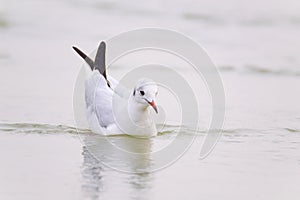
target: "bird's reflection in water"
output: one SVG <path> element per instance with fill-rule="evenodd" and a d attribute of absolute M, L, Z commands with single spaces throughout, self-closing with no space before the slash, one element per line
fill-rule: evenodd
<path fill-rule="evenodd" d="M 82 155 L 83 155 L 82 176 L 83 179 L 82 184 L 82 188 L 83 194 L 85 197 L 89 197 L 89 199 L 99 199 L 99 194 L 101 190 L 102 186 L 102 181 L 101 170 L 102 170 L 100 162 L 94 157 L 92 155 L 84 145 Z"/>
<path fill-rule="evenodd" d="M 109 197 L 118 197 L 122 199 L 148 199 L 147 193 L 151 188 L 153 180 L 153 174 L 147 172 L 151 169 L 151 155 L 152 139 L 130 137 L 128 136 L 121 136 L 105 137 L 94 134 L 88 134 L 83 136 L 84 147 L 83 148 L 83 158 L 82 175 L 83 179 L 82 184 L 83 195 L 89 199 L 98 199 L 102 196 Z"/>

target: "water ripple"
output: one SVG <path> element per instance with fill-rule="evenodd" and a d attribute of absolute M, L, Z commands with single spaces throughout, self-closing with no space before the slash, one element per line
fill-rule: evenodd
<path fill-rule="evenodd" d="M 75 127 L 64 125 L 36 124 L 38 123 L 0 123 L 0 131 L 3 132 L 35 134 L 52 134 L 59 133 L 82 134 L 91 134 L 91 131 L 88 129 L 79 129 Z M 226 136 L 234 135 L 239 134 L 245 135 L 259 133 L 263 133 L 267 134 L 267 133 L 276 131 L 294 133 L 300 133 L 300 129 L 289 127 L 280 127 L 272 129 L 263 129 L 265 130 L 259 129 L 244 128 L 218 129 L 214 129 L 210 130 L 210 133 L 215 133 L 222 132 Z M 187 126 L 171 125 L 163 125 L 159 124 L 158 127 L 161 131 L 157 134 L 160 136 L 172 135 L 176 134 L 185 135 L 189 135 L 204 136 L 209 130 L 205 129 L 196 130 Z"/>
<path fill-rule="evenodd" d="M 47 134 L 64 133 L 68 133 L 73 134 L 91 132 L 85 129 L 78 129 L 74 127 L 63 125 L 54 125 L 46 124 L 26 123 L 0 123 L 0 131 L 4 132 L 19 133 L 23 133 L 30 134 L 28 133 L 37 134 Z"/>

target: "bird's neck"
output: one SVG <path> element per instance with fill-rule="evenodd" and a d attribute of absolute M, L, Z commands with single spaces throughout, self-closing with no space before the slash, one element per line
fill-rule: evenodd
<path fill-rule="evenodd" d="M 128 110 L 131 120 L 135 121 L 134 122 L 139 124 L 140 122 L 141 124 L 148 123 L 152 123 L 153 121 L 149 110 L 149 106 L 141 103 L 136 102 L 132 96 L 129 99 L 128 106 Z"/>

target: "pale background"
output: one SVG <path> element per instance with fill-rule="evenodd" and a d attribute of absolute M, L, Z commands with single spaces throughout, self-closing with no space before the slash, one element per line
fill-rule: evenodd
<path fill-rule="evenodd" d="M 300 3 L 296 0 L 268 0 L 246 1 L 242 0 L 182 1 L 177 0 L 149 1 L 47 0 L 0 0 L 0 181 L 0 199 L 161 199 L 273 199 L 300 199 L 300 193 L 300 94 Z M 75 80 L 82 63 L 70 47 L 75 44 L 90 52 L 95 49 L 99 41 L 124 31 L 142 27 L 158 27 L 176 30 L 192 38 L 205 48 L 219 69 L 224 83 L 226 98 L 226 117 L 224 133 L 212 154 L 204 160 L 199 160 L 200 140 L 195 143 L 182 159 L 166 169 L 153 174 L 134 175 L 120 173 L 102 166 L 87 153 L 84 145 L 70 126 L 74 126 L 72 106 L 72 97 Z M 165 137 L 158 137 L 154 142 L 165 140 Z"/>

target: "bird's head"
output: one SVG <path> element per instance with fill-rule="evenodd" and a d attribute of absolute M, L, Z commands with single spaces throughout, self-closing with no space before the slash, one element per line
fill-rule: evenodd
<path fill-rule="evenodd" d="M 138 103 L 143 105 L 146 107 L 150 106 L 154 109 L 157 114 L 158 112 L 156 104 L 156 97 L 158 93 L 158 88 L 157 84 L 153 81 L 149 79 L 142 79 L 138 81 L 135 87 L 132 96 L 133 94 L 133 99 Z"/>

